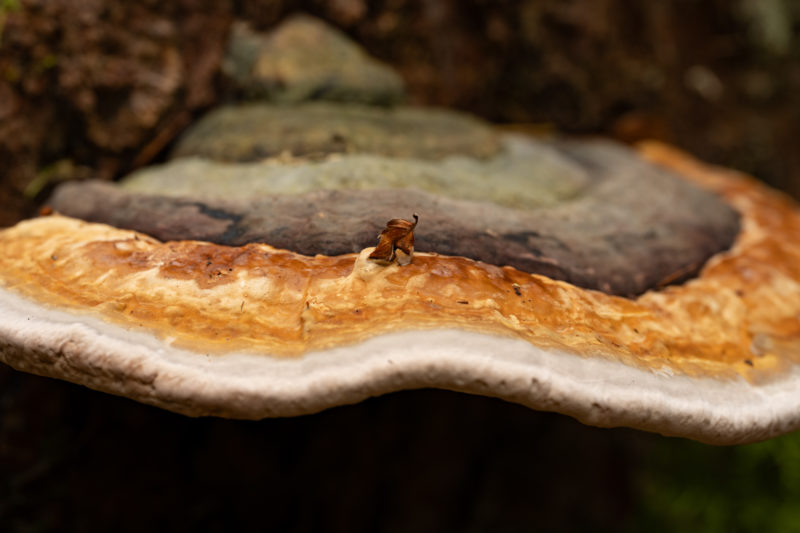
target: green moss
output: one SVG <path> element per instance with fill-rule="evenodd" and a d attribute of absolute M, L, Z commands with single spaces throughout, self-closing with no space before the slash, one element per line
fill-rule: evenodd
<path fill-rule="evenodd" d="M 21 10 L 21 5 L 19 0 L 0 0 L 0 46 L 2 46 L 2 41 L 3 33 L 7 17 L 9 13 Z"/>
<path fill-rule="evenodd" d="M 55 67 L 58 63 L 58 58 L 53 54 L 46 54 L 40 59 L 38 61 L 35 67 L 37 74 Z"/>
<path fill-rule="evenodd" d="M 787 53 L 790 49 L 793 37 L 793 25 L 794 21 L 790 0 L 739 0 L 738 11 L 748 26 L 751 40 L 754 44 L 766 52 L 779 55 Z"/>
<path fill-rule="evenodd" d="M 683 440 L 665 439 L 658 442 L 644 463 L 640 479 L 641 492 L 638 501 L 638 510 L 633 530 L 662 531 L 747 532 L 777 531 L 784 532 L 800 532 L 800 432 L 756 444 L 726 448 L 713 447 Z"/>

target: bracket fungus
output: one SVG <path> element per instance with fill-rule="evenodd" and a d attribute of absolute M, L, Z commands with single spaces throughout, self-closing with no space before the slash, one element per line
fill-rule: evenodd
<path fill-rule="evenodd" d="M 639 149 L 644 158 L 719 196 L 739 217 L 732 245 L 713 251 L 703 244 L 695 278 L 659 289 L 662 271 L 635 295 L 622 284 L 616 295 L 588 276 L 572 281 L 511 266 L 420 247 L 409 264 L 379 264 L 368 259 L 376 254 L 389 260 L 397 249 L 410 256 L 415 222 L 392 220 L 376 248 L 350 253 L 308 255 L 264 243 L 215 244 L 206 240 L 160 240 L 143 232 L 57 215 L 28 220 L 0 233 L 0 359 L 19 370 L 57 377 L 192 416 L 209 415 L 253 419 L 304 414 L 407 388 L 436 387 L 498 397 L 537 409 L 557 411 L 597 426 L 627 426 L 714 443 L 738 443 L 764 439 L 800 428 L 800 213 L 792 201 L 743 175 L 704 165 L 663 145 L 647 144 Z M 656 248 L 660 262 L 675 254 L 668 248 Z M 435 217 L 420 209 L 427 229 Z M 368 228 L 365 239 L 374 239 L 374 228 Z"/>

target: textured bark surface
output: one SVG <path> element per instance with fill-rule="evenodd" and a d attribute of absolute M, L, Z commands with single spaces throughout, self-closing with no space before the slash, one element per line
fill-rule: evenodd
<path fill-rule="evenodd" d="M 498 265 L 509 265 L 524 271 L 538 273 L 586 287 L 624 295 L 638 294 L 667 280 L 683 279 L 697 271 L 710 256 L 729 247 L 739 230 L 737 213 L 713 195 L 701 190 L 619 148 L 606 143 L 561 143 L 560 150 L 591 171 L 595 182 L 580 198 L 551 207 L 524 211 L 481 202 L 455 200 L 414 190 L 333 191 L 323 190 L 297 195 L 267 195 L 247 201 L 203 200 L 127 193 L 103 183 L 66 184 L 52 197 L 50 204 L 62 214 L 144 232 L 162 240 L 195 239 L 230 245 L 260 242 L 310 255 L 334 255 L 355 252 L 377 243 L 376 237 L 389 219 L 419 213 L 421 220 L 415 232 L 417 250 L 466 257 Z"/>
<path fill-rule="evenodd" d="M 0 74 L 0 225 L 12 225 L 30 208 L 39 191 L 50 183 L 92 175 L 106 180 L 151 161 L 191 120 L 192 114 L 218 100 L 217 78 L 232 17 L 227 3 L 210 0 L 180 0 L 168 3 L 65 0 L 0 1 L 0 5 Z"/>

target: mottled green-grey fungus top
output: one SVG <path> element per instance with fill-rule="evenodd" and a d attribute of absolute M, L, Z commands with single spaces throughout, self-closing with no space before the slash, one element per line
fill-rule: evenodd
<path fill-rule="evenodd" d="M 577 196 L 591 180 L 587 170 L 544 144 L 523 137 L 509 136 L 503 140 L 502 150 L 490 159 L 478 159 L 462 156 L 449 156 L 437 161 L 406 158 L 397 158 L 371 154 L 348 154 L 334 155 L 318 160 L 276 158 L 252 163 L 225 163 L 194 157 L 176 159 L 168 163 L 143 169 L 131 175 L 122 182 L 123 189 L 142 193 L 212 198 L 245 199 L 272 194 L 300 194 L 323 189 L 416 189 L 453 198 L 491 202 L 509 207 L 532 208 L 549 205 Z"/>
<path fill-rule="evenodd" d="M 256 161 L 284 154 L 318 158 L 333 153 L 357 153 L 434 160 L 453 155 L 464 155 L 477 158 L 489 158 L 501 150 L 499 134 L 488 124 L 467 114 L 440 109 L 407 107 L 385 108 L 317 102 L 294 105 L 280 105 L 253 103 L 218 108 L 193 125 L 180 140 L 174 152 L 173 157 L 197 156 L 220 161 L 241 162 Z"/>

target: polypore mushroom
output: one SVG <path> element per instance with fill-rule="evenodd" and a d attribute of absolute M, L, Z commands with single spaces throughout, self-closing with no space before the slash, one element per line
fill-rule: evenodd
<path fill-rule="evenodd" d="M 252 419 L 308 413 L 403 388 L 436 387 L 499 397 L 535 408 L 565 413 L 592 425 L 633 427 L 715 443 L 738 443 L 768 438 L 800 427 L 800 248 L 800 213 L 791 201 L 748 178 L 701 164 L 660 145 L 645 145 L 645 156 L 716 192 L 741 215 L 741 229 L 732 248 L 713 255 L 693 280 L 627 298 L 584 288 L 552 278 L 460 257 L 417 252 L 407 266 L 367 260 L 375 249 L 335 256 L 308 256 L 258 243 L 232 247 L 197 241 L 160 241 L 140 233 L 55 215 L 26 221 L 1 233 L 0 358 L 17 369 L 68 380 L 189 415 L 212 415 Z"/>

